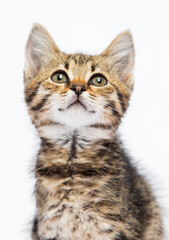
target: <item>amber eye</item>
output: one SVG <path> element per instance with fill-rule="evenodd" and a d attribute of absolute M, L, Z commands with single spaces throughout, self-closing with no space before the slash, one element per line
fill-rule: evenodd
<path fill-rule="evenodd" d="M 51 78 L 53 82 L 54 81 L 56 83 L 64 83 L 68 81 L 68 77 L 66 73 L 61 71 L 57 71 L 59 72 L 54 73 Z"/>
<path fill-rule="evenodd" d="M 90 80 L 90 84 L 95 85 L 93 86 L 101 87 L 106 85 L 107 84 L 107 80 L 102 76 L 101 76 L 97 75 L 99 76 L 95 76 Z"/>

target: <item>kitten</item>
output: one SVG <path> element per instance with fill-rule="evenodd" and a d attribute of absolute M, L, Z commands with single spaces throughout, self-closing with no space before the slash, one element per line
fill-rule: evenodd
<path fill-rule="evenodd" d="M 66 54 L 60 51 L 47 31 L 40 24 L 35 24 L 29 36 L 26 48 L 25 75 L 25 98 L 29 113 L 41 139 L 41 148 L 38 154 L 35 171 L 36 179 L 36 187 L 35 187 L 37 210 L 32 232 L 32 239 L 37 240 L 111 240 L 159 240 L 163 238 L 160 210 L 151 191 L 150 186 L 131 164 L 130 160 L 121 147 L 117 135 L 117 130 L 121 120 L 128 106 L 133 87 L 134 48 L 131 33 L 127 31 L 120 33 L 101 55 L 94 56 L 79 54 Z"/>

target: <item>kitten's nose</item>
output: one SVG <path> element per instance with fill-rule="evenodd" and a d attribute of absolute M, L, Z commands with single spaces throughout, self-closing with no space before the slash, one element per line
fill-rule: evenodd
<path fill-rule="evenodd" d="M 82 85 L 74 84 L 71 88 L 71 90 L 75 91 L 76 95 L 78 96 L 84 91 L 86 91 L 86 89 L 84 85 Z"/>

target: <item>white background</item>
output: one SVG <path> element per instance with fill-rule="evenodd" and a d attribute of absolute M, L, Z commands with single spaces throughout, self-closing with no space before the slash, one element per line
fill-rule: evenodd
<path fill-rule="evenodd" d="M 43 0 L 13 0 L 5 0 L 0 3 L 0 99 L 0 184 L 0 239 L 7 240 L 30 240 L 30 232 L 31 222 L 34 212 L 34 206 L 33 187 L 34 183 L 32 169 L 38 147 L 38 139 L 35 131 L 31 124 L 25 107 L 23 91 L 23 81 L 24 49 L 29 32 L 33 23 L 42 23 L 52 35 L 60 49 L 68 53 L 79 52 L 94 54 L 99 54 L 104 50 L 117 34 L 124 30 L 128 29 L 132 30 L 136 51 L 135 87 L 130 106 L 120 129 L 123 140 L 130 153 L 154 187 L 158 200 L 164 208 L 163 212 L 165 224 L 169 226 L 169 193 L 169 114 L 168 110 L 169 98 L 169 1 L 133 0 L 73 0 Z"/>

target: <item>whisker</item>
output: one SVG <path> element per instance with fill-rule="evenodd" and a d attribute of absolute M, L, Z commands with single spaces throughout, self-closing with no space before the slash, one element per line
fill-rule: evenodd
<path fill-rule="evenodd" d="M 33 114 L 32 113 L 31 117 L 33 121 L 37 115 L 41 112 L 43 112 L 41 111 L 55 104 L 57 103 L 51 103 L 39 109 Z"/>
<path fill-rule="evenodd" d="M 50 109 L 48 110 L 47 111 L 35 124 L 34 123 L 35 127 L 45 118 L 47 113 L 51 110 L 53 111 L 54 110 L 59 106 L 55 106 Z M 52 105 L 56 104 L 57 103 L 52 103 Z"/>
<path fill-rule="evenodd" d="M 36 93 L 36 91 L 34 90 L 26 90 L 23 92 L 27 92 Z M 47 90 L 51 93 L 56 93 L 58 91 Z"/>
<path fill-rule="evenodd" d="M 35 118 L 35 115 L 39 114 L 40 112 L 46 108 L 50 107 L 51 106 L 56 105 L 56 100 L 60 99 L 60 97 L 56 97 L 58 98 L 55 98 L 55 102 L 49 104 L 36 111 L 36 112 L 31 116 Z M 61 99 L 60 102 L 60 104 L 63 104 L 64 99 Z M 58 107 L 57 105 L 56 108 Z M 48 97 L 47 99 L 49 99 Z M 61 102 L 61 100 L 62 100 L 62 101 Z"/>
<path fill-rule="evenodd" d="M 122 112 L 115 107 L 114 105 L 108 104 L 107 107 L 111 107 L 112 108 L 116 111 L 122 116 L 124 115 L 123 112 Z"/>
<path fill-rule="evenodd" d="M 45 118 L 47 113 L 51 110 L 53 110 L 57 108 L 59 106 L 55 106 L 55 107 L 48 110 L 47 111 L 35 124 L 36 127 L 38 123 Z M 53 103 L 49 105 L 54 105 L 56 103 Z M 48 107 L 47 105 L 46 107 Z"/>
<path fill-rule="evenodd" d="M 34 126 L 36 127 L 41 121 L 45 119 L 46 115 L 45 117 L 45 113 L 37 122 L 35 122 Z M 48 109 L 47 113 L 49 111 Z"/>
<path fill-rule="evenodd" d="M 110 112 L 101 106 L 97 104 L 95 104 L 95 106 L 92 106 L 96 108 L 96 106 L 102 110 L 104 112 L 108 113 L 111 118 L 115 118 L 113 119 L 116 120 L 120 125 L 120 121 L 114 116 L 110 115 Z"/>
<path fill-rule="evenodd" d="M 118 102 L 120 102 L 127 105 L 129 104 L 120 100 L 107 98 L 100 97 L 104 99 L 102 100 L 107 100 L 111 101 L 112 100 Z"/>
<path fill-rule="evenodd" d="M 112 108 L 116 111 L 122 116 L 124 115 L 122 111 L 119 110 L 114 106 L 108 103 L 111 107 L 114 107 Z M 97 105 L 95 101 L 91 99 L 90 102 L 92 102 Z M 110 100 L 110 99 L 109 98 L 109 100 Z M 117 102 L 118 102 L 118 101 L 117 100 Z M 98 106 L 99 106 L 99 105 L 98 104 Z M 105 109 L 104 108 L 104 110 L 105 110 Z"/>
<path fill-rule="evenodd" d="M 102 60 L 104 56 L 103 53 L 99 58 L 97 62 L 95 64 L 96 67 L 100 62 L 104 63 L 106 59 L 107 60 L 106 58 L 104 61 Z"/>

